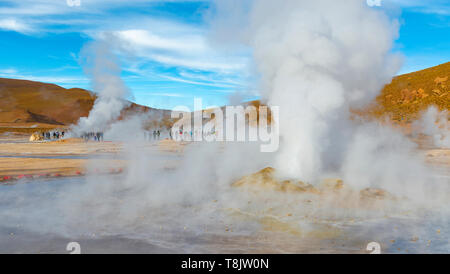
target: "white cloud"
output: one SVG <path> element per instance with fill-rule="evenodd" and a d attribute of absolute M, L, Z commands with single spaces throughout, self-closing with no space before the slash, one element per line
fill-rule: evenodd
<path fill-rule="evenodd" d="M 198 35 L 185 35 L 182 37 L 164 37 L 156 34 L 149 31 L 136 29 L 120 31 L 114 33 L 122 40 L 130 42 L 133 46 L 150 49 L 157 49 L 180 52 L 204 52 L 207 48 L 204 41 L 204 38 Z"/>
<path fill-rule="evenodd" d="M 156 61 L 168 65 L 188 68 L 192 69 L 203 70 L 205 71 L 210 70 L 221 71 L 225 73 L 227 71 L 236 71 L 244 69 L 245 67 L 244 63 L 227 62 L 220 62 L 219 60 L 215 61 L 209 58 L 210 61 L 206 60 L 186 58 L 174 56 L 162 55 L 158 55 L 156 54 L 149 57 Z"/>
<path fill-rule="evenodd" d="M 26 80 L 49 83 L 64 85 L 72 84 L 77 85 L 81 83 L 85 84 L 90 81 L 86 78 L 82 77 L 64 76 L 38 76 L 27 74 L 22 74 L 13 69 L 5 69 L 0 71 L 0 77 L 4 78 L 8 78 Z"/>
<path fill-rule="evenodd" d="M 6 5 L 0 5 L 0 19 L 6 15 L 16 18 L 21 18 L 22 21 L 5 21 L 3 25 L 10 30 L 32 35 L 44 33 L 78 32 L 84 34 L 94 39 L 101 39 L 111 34 L 117 39 L 119 48 L 126 51 L 118 51 L 122 58 L 125 67 L 131 67 L 127 70 L 144 79 L 149 70 L 154 70 L 158 78 L 197 85 L 232 89 L 240 84 L 240 76 L 245 71 L 249 57 L 249 53 L 226 53 L 218 51 L 208 42 L 206 25 L 186 22 L 182 16 L 164 17 L 151 14 L 152 9 L 148 2 L 154 2 L 158 5 L 162 2 L 208 2 L 204 0 L 145 0 L 131 0 L 127 1 L 117 0 L 82 0 L 80 7 L 71 7 L 67 5 L 65 0 L 27 0 L 19 1 L 5 0 Z M 124 17 L 120 12 L 120 7 L 125 7 L 129 14 Z M 70 83 L 79 80 L 65 77 L 62 81 Z M 33 79 L 54 82 L 58 79 L 33 78 Z M 222 80 L 226 77 L 234 81 L 226 83 Z M 128 54 L 135 57 L 131 62 L 127 58 Z M 145 9 L 135 9 L 144 5 Z M 184 71 L 184 76 L 179 72 Z"/>
<path fill-rule="evenodd" d="M 0 75 L 6 75 L 17 74 L 17 70 L 13 68 L 7 68 L 5 69 L 0 69 Z"/>
<path fill-rule="evenodd" d="M 404 9 L 408 9 L 420 13 L 425 13 L 441 15 L 450 15 L 450 2 L 447 0 L 383 0 L 383 2 L 396 5 Z"/>
<path fill-rule="evenodd" d="M 194 81 L 186 79 L 169 76 L 165 75 L 167 76 L 161 76 L 172 81 L 178 82 L 191 84 L 205 86 L 209 86 L 221 88 L 233 88 L 233 86 L 229 85 L 218 84 L 214 83 L 202 82 L 198 81 Z"/>
<path fill-rule="evenodd" d="M 184 98 L 191 97 L 186 95 L 185 94 L 173 93 L 145 93 L 152 96 L 154 96 L 169 97 Z"/>
<path fill-rule="evenodd" d="M 112 32 L 127 49 L 131 50 L 136 55 L 149 61 L 155 61 L 169 67 L 181 67 L 194 70 L 211 71 L 225 73 L 241 71 L 246 67 L 248 56 L 239 53 L 232 55 L 223 53 L 215 50 L 207 41 L 204 31 L 200 29 L 181 24 L 176 27 L 177 23 L 171 22 L 170 28 L 164 28 L 156 32 L 144 29 L 131 29 Z M 105 36 L 105 34 L 99 33 L 99 37 Z"/>
<path fill-rule="evenodd" d="M 0 19 L 0 29 L 4 30 L 13 31 L 21 33 L 28 33 L 32 32 L 32 28 L 28 25 L 23 22 L 17 20 L 13 18 L 8 18 L 6 19 Z"/>
<path fill-rule="evenodd" d="M 69 5 L 66 0 L 4 0 L 5 5 L 0 7 L 0 14 L 36 15 L 52 15 L 72 13 L 89 13 L 93 14 L 103 13 L 105 10 L 123 7 L 142 6 L 143 4 L 148 5 L 150 1 L 156 3 L 169 2 L 208 2 L 208 0 L 129 0 L 125 1 L 121 0 L 81 0 L 80 5 Z"/>
<path fill-rule="evenodd" d="M 205 71 L 212 71 L 227 73 L 244 69 L 247 61 L 245 56 L 233 56 L 215 51 L 208 43 L 204 26 L 198 26 L 179 22 L 174 19 L 170 20 L 153 17 L 142 13 L 124 17 L 110 11 L 114 8 L 123 7 L 132 8 L 144 4 L 148 5 L 149 1 L 139 0 L 122 1 L 116 0 L 82 0 L 80 7 L 69 7 L 64 0 L 59 1 L 49 0 L 34 0 L 12 1 L 6 0 L 8 4 L 0 7 L 0 19 L 2 14 L 21 16 L 25 21 L 20 21 L 13 19 L 4 19 L 0 21 L 0 28 L 11 30 L 27 34 L 38 33 L 53 32 L 57 33 L 67 31 L 84 33 L 95 39 L 101 38 L 106 33 L 113 33 L 125 46 L 132 54 L 142 58 L 147 61 L 154 61 L 168 67 L 183 67 L 189 69 Z M 152 2 L 204 2 L 197 0 L 153 0 Z M 64 17 L 58 16 L 45 16 L 49 15 L 60 15 L 63 14 L 68 15 Z M 65 26 L 63 28 L 54 26 Z"/>

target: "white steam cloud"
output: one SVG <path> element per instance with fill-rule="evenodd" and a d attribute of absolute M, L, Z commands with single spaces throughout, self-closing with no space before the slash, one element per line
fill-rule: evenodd
<path fill-rule="evenodd" d="M 101 41 L 89 44 L 84 48 L 81 54 L 85 71 L 87 75 L 91 78 L 93 90 L 98 97 L 88 117 L 82 117 L 74 128 L 74 132 L 80 134 L 84 132 L 95 132 L 104 131 L 108 125 L 116 120 L 120 116 L 122 109 L 130 103 L 125 100 L 130 93 L 120 76 L 121 71 L 116 57 L 112 52 L 106 41 Z"/>
<path fill-rule="evenodd" d="M 421 119 L 415 122 L 413 126 L 415 133 L 422 133 L 427 135 L 431 137 L 433 142 L 434 146 L 446 148 L 450 148 L 450 125 L 449 121 L 450 115 L 448 111 L 440 111 L 436 106 L 429 107 L 422 115 Z"/>
<path fill-rule="evenodd" d="M 351 120 L 351 108 L 363 107 L 376 97 L 385 84 L 389 83 L 401 64 L 401 57 L 391 53 L 393 42 L 397 36 L 398 26 L 397 21 L 391 21 L 382 11 L 371 8 L 362 0 L 335 1 L 321 0 L 314 1 L 300 0 L 272 1 L 268 0 L 252 1 L 217 1 L 217 12 L 220 18 L 214 25 L 217 32 L 214 36 L 222 41 L 231 40 L 245 44 L 253 49 L 255 66 L 261 77 L 261 96 L 271 105 L 280 106 L 280 123 L 281 145 L 274 165 L 282 177 L 300 179 L 312 183 L 318 182 L 324 177 L 332 175 L 345 179 L 345 183 L 358 188 L 377 187 L 403 195 L 420 195 L 423 183 L 428 180 L 429 174 L 420 158 L 411 156 L 415 145 L 398 133 L 375 124 L 362 124 Z M 239 27 L 228 22 L 240 22 Z M 404 172 L 411 169 L 415 172 Z"/>

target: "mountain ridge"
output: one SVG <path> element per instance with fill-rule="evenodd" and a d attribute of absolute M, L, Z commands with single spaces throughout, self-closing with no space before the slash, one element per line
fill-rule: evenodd
<path fill-rule="evenodd" d="M 88 90 L 77 88 L 73 88 L 67 89 L 52 83 L 45 83 L 27 80 L 16 79 L 0 78 L 0 124 L 15 125 L 34 123 L 47 125 L 62 126 L 68 126 L 75 123 L 82 117 L 87 117 L 97 98 L 96 94 Z M 168 110 L 162 110 L 140 105 L 130 101 L 126 101 L 128 106 L 122 111 L 121 120 L 128 115 L 136 113 L 145 113 L 151 111 L 159 112 L 166 117 Z"/>
<path fill-rule="evenodd" d="M 53 127 L 68 126 L 75 123 L 82 117 L 87 117 L 97 98 L 96 94 L 88 90 L 77 88 L 67 89 L 52 83 L 45 83 L 27 80 L 0 78 L 0 126 L 7 127 L 24 127 L 36 124 L 45 127 Z M 378 119 L 388 117 L 392 120 L 401 123 L 409 123 L 418 118 L 421 112 L 431 105 L 435 105 L 441 110 L 450 109 L 450 61 L 443 64 L 418 71 L 394 77 L 391 82 L 382 89 L 379 96 L 365 109 L 354 111 L 358 114 Z M 128 106 L 122 112 L 121 119 L 134 114 L 152 112 L 158 114 L 162 119 L 161 124 L 167 127 L 171 122 L 169 110 L 156 109 L 128 101 Z M 261 101 L 250 101 L 242 104 L 251 104 L 257 107 L 261 105 Z"/>

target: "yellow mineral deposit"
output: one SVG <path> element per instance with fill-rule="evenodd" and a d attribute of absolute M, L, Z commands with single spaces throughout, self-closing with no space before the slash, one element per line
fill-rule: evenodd
<path fill-rule="evenodd" d="M 268 190 L 286 193 L 309 193 L 318 194 L 320 193 L 316 188 L 309 184 L 305 183 L 301 181 L 285 180 L 278 180 L 276 177 L 276 173 L 274 168 L 268 167 L 256 173 L 246 176 L 235 182 L 231 185 L 234 187 L 244 188 L 253 192 L 259 192 Z"/>
<path fill-rule="evenodd" d="M 371 188 L 366 188 L 359 191 L 352 189 L 348 186 L 346 186 L 343 180 L 335 178 L 324 179 L 315 186 L 298 180 L 281 180 L 277 178 L 276 170 L 270 166 L 255 173 L 243 177 L 232 184 L 232 187 L 241 188 L 254 193 L 261 193 L 267 191 L 273 191 L 282 193 L 299 194 L 313 194 L 322 196 L 331 195 L 341 195 L 346 198 L 350 196 L 357 196 L 364 200 L 395 200 L 394 196 L 386 191 L 381 189 Z"/>
<path fill-rule="evenodd" d="M 34 133 L 30 136 L 29 141 L 31 142 L 42 141 L 43 139 L 43 137 L 38 133 Z"/>

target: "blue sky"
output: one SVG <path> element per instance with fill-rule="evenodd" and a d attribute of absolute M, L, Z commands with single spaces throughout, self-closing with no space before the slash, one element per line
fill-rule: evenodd
<path fill-rule="evenodd" d="M 76 87 L 91 89 L 89 80 L 85 75 L 79 61 L 80 51 L 86 43 L 99 39 L 107 33 L 112 33 L 119 43 L 122 50 L 117 52 L 122 70 L 122 77 L 134 95 L 133 101 L 153 107 L 164 108 L 171 108 L 178 105 L 192 105 L 194 97 L 201 97 L 205 105 L 224 105 L 236 90 L 244 92 L 248 89 L 250 52 L 245 49 L 235 52 L 220 52 L 208 43 L 208 24 L 205 16 L 211 4 L 208 0 L 81 0 L 81 5 L 77 6 L 75 0 L 0 0 L 0 77 L 26 79 L 54 83 L 67 88 Z M 381 2 L 383 8 L 389 7 L 389 13 L 399 19 L 401 24 L 400 35 L 394 49 L 405 56 L 404 66 L 399 73 L 411 72 L 450 61 L 450 0 L 386 0 Z M 254 99 L 250 95 L 245 99 Z"/>

